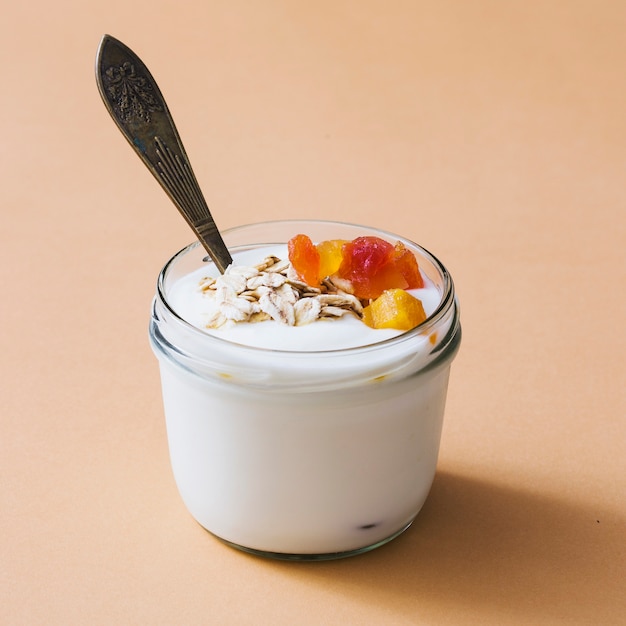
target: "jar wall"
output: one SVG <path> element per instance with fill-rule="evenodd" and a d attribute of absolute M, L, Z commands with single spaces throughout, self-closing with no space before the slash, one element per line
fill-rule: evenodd
<path fill-rule="evenodd" d="M 347 390 L 328 398 L 324 393 L 298 394 L 296 401 L 286 396 L 267 407 L 267 395 L 261 392 L 217 389 L 219 385 L 192 377 L 170 363 L 162 363 L 161 368 L 170 457 L 177 486 L 188 510 L 201 525 L 226 541 L 264 552 L 313 554 L 350 551 L 382 540 L 405 527 L 419 512 L 431 487 L 437 461 L 450 364 L 438 368 L 424 376 L 387 383 L 373 384 L 374 390 Z"/>

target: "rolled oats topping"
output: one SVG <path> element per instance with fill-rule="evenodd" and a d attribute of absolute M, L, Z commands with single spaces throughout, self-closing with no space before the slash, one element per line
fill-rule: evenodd
<path fill-rule="evenodd" d="M 289 262 L 271 255 L 255 266 L 230 265 L 222 276 L 202 278 L 199 287 L 205 296 L 213 300 L 213 312 L 206 323 L 206 327 L 216 329 L 231 323 L 273 320 L 289 326 L 301 326 L 319 320 L 336 319 L 348 313 L 361 319 L 364 307 L 357 297 L 341 289 L 330 280 L 324 282 L 318 287 L 313 287 L 298 279 Z"/>

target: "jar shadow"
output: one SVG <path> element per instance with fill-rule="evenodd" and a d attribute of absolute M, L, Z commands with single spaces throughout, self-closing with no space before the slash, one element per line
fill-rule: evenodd
<path fill-rule="evenodd" d="M 307 582 L 316 581 L 358 601 L 384 606 L 405 619 L 417 615 L 426 622 L 443 612 L 453 622 L 456 614 L 461 623 L 473 614 L 484 624 L 488 616 L 517 615 L 529 624 L 565 620 L 569 623 L 614 623 L 618 616 L 626 614 L 626 597 L 619 555 L 623 555 L 625 520 L 613 512 L 539 493 L 533 493 L 513 486 L 478 480 L 448 472 L 438 472 L 427 502 L 410 529 L 387 545 L 366 554 L 339 561 L 290 564 L 272 561 L 270 566 Z"/>

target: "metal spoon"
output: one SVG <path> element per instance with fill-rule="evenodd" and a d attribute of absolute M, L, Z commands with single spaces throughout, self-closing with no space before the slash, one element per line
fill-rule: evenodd
<path fill-rule="evenodd" d="M 212 217 L 196 179 L 168 108 L 157 84 L 143 62 L 125 45 L 109 35 L 104 35 L 98 49 L 96 63 L 96 79 L 104 104 L 119 128 L 139 156 L 161 185 L 191 227 L 222 274 L 233 260 Z"/>

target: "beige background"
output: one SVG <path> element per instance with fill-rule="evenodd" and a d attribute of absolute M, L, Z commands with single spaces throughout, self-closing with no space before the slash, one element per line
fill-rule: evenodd
<path fill-rule="evenodd" d="M 0 23 L 0 166 L 1 404 L 0 429 L 0 621 L 4 624 L 623 624 L 626 616 L 625 268 L 626 64 L 626 4 L 618 0 L 407 1 L 290 0 L 134 1 L 35 0 L 22 3 L 4 1 Z M 221 228 L 266 218 L 319 217 L 362 222 L 404 234 L 437 253 L 455 276 L 462 307 L 464 343 L 454 364 L 437 478 L 424 510 L 408 533 L 378 551 L 349 560 L 319 564 L 291 564 L 259 560 L 224 547 L 193 522 L 178 497 L 168 463 L 156 362 L 147 343 L 147 323 L 156 274 L 166 259 L 193 236 L 107 115 L 93 80 L 93 63 L 100 36 L 107 31 L 129 45 L 145 60 L 163 89 L 210 205 Z"/>

